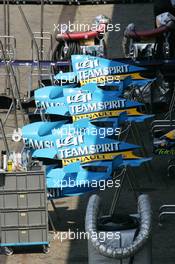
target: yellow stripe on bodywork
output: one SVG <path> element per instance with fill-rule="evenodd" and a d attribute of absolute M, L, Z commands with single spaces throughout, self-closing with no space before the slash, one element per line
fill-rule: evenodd
<path fill-rule="evenodd" d="M 115 156 L 122 155 L 123 158 L 126 159 L 137 159 L 141 158 L 137 156 L 131 151 L 122 151 L 120 152 L 108 153 L 100 154 L 96 154 L 84 156 L 72 157 L 73 158 L 63 159 L 62 162 L 63 166 L 65 166 L 71 163 L 73 163 L 79 161 L 82 163 L 86 163 L 94 161 L 107 160 L 112 160 Z"/>
<path fill-rule="evenodd" d="M 135 80 L 141 80 L 148 79 L 140 75 L 140 73 L 136 72 L 138 73 L 132 73 L 124 74 L 119 76 L 120 78 L 120 80 L 122 80 L 126 78 L 126 77 L 130 77 Z"/>
<path fill-rule="evenodd" d="M 128 116 L 129 115 L 134 116 L 139 116 L 143 115 L 142 113 L 138 112 L 136 108 L 128 108 L 130 109 L 126 109 L 116 110 L 106 111 L 90 113 L 82 114 L 74 116 L 72 116 L 73 122 L 74 122 L 83 118 L 86 118 L 93 119 L 107 117 L 116 117 L 120 115 L 121 113 L 126 112 Z"/>
<path fill-rule="evenodd" d="M 92 82 L 97 83 L 103 83 L 107 81 L 109 82 L 116 81 L 120 81 L 128 77 L 130 77 L 135 80 L 143 80 L 147 78 L 141 76 L 140 73 L 136 72 L 137 73 L 130 73 L 119 75 L 114 75 L 102 76 L 98 77 L 90 78 L 84 80 L 80 80 L 80 85 L 82 86 L 84 85 Z"/>

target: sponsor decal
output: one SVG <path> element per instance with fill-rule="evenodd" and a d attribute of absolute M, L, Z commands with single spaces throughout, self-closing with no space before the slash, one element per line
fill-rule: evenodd
<path fill-rule="evenodd" d="M 160 155 L 175 155 L 175 149 L 167 150 L 169 149 L 161 148 L 157 148 L 159 149 L 155 149 L 154 152 L 155 154 Z"/>
<path fill-rule="evenodd" d="M 139 158 L 135 155 L 134 155 L 132 151 L 124 151 L 126 152 L 118 151 L 120 152 L 106 153 L 91 155 L 89 155 L 74 157 L 69 158 L 65 159 L 62 160 L 63 167 L 71 163 L 79 161 L 82 163 L 86 163 L 95 161 L 108 160 L 112 160 L 115 156 L 122 155 L 123 158 L 126 159 L 137 159 Z"/>
<path fill-rule="evenodd" d="M 81 119 L 84 118 L 94 119 L 98 118 L 107 117 L 114 117 L 118 116 L 122 113 L 125 112 L 129 115 L 133 115 L 134 117 L 134 115 L 139 116 L 137 115 L 142 115 L 142 114 L 138 112 L 136 108 L 129 108 L 131 109 L 115 110 L 101 112 L 97 112 L 84 114 L 76 115 L 72 116 L 73 122 L 77 122 L 76 121 Z"/>
<path fill-rule="evenodd" d="M 26 147 L 27 148 L 38 149 L 49 148 L 54 147 L 54 143 L 52 141 L 46 140 L 42 141 L 40 140 L 36 140 L 25 138 L 23 138 L 23 141 Z"/>
<path fill-rule="evenodd" d="M 70 109 L 72 114 L 78 114 L 91 112 L 95 112 L 100 110 L 103 111 L 113 109 L 118 109 L 122 108 L 124 109 L 126 105 L 126 99 L 119 99 L 121 100 L 105 101 L 95 102 L 91 103 L 70 105 L 69 106 Z"/>
<path fill-rule="evenodd" d="M 92 100 L 92 94 L 90 93 L 85 94 L 87 93 L 77 93 L 79 94 L 68 96 L 67 97 L 67 103 L 69 104 L 73 103 L 84 102 L 84 103 Z"/>
<path fill-rule="evenodd" d="M 67 146 L 72 146 L 70 145 L 76 146 L 83 143 L 84 142 L 83 139 L 83 135 L 73 136 L 75 135 L 70 135 L 64 139 L 58 139 L 56 140 L 56 144 L 57 148 L 59 148 Z"/>
<path fill-rule="evenodd" d="M 69 148 L 58 149 L 58 154 L 61 159 L 63 159 L 73 157 L 89 155 L 93 154 L 102 153 L 110 152 L 114 152 L 119 150 L 119 144 L 121 143 L 117 142 L 119 143 L 114 143 L 96 144 L 88 145 L 75 147 Z"/>
<path fill-rule="evenodd" d="M 118 66 L 104 67 L 90 69 L 86 70 L 80 70 L 77 72 L 79 80 L 91 79 L 92 78 L 108 76 L 113 75 L 117 75 L 121 74 L 128 73 L 129 69 L 129 65 L 122 65 Z"/>
<path fill-rule="evenodd" d="M 97 59 L 92 60 L 88 59 L 85 60 L 77 63 L 75 63 L 75 66 L 76 70 L 85 69 L 97 67 L 99 66 L 99 60 Z"/>
<path fill-rule="evenodd" d="M 53 102 L 41 101 L 37 101 L 39 100 L 35 101 L 36 107 L 38 109 L 46 110 L 47 108 L 52 107 L 62 106 L 65 104 L 63 103 L 57 102 Z"/>

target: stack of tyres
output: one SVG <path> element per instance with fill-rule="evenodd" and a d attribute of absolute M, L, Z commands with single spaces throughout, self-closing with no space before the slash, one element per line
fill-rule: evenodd
<path fill-rule="evenodd" d="M 47 200 L 45 186 L 45 177 L 43 172 L 39 171 L 29 171 L 25 172 L 0 173 L 0 177 L 0 242 L 0 246 L 6 248 L 10 247 L 25 246 L 42 246 L 44 252 L 47 252 L 48 244 L 48 225 L 47 221 L 48 217 L 47 212 Z M 7 254 L 11 254 L 14 252 L 8 249 Z"/>

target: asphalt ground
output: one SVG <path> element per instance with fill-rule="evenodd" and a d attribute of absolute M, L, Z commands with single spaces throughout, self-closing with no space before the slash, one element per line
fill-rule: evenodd
<path fill-rule="evenodd" d="M 139 29 L 145 29 L 153 26 L 153 13 L 151 4 L 136 4 L 130 5 L 126 4 L 124 5 L 62 6 L 63 5 L 44 6 L 44 31 L 48 31 L 54 34 L 54 24 L 58 24 L 65 23 L 69 20 L 74 23 L 90 23 L 95 16 L 99 14 L 104 14 L 112 18 L 112 24 L 121 23 L 121 32 L 111 32 L 108 37 L 108 57 L 122 57 L 121 44 L 122 32 L 128 23 L 134 22 Z M 147 171 L 145 167 L 140 168 L 135 171 L 138 187 L 137 191 L 148 193 L 152 199 L 153 219 L 153 264 L 175 264 L 175 247 L 174 236 L 175 238 L 174 224 L 175 218 L 167 219 L 161 229 L 158 224 L 158 211 L 160 206 L 164 203 L 174 203 L 174 187 L 175 181 L 173 177 L 167 178 L 167 159 L 157 157 L 153 157 L 152 166 L 152 171 Z M 46 255 L 37 250 L 32 248 L 30 253 L 28 250 L 19 250 L 13 255 L 9 257 L 0 255 L 0 263 L 15 264 L 41 264 L 45 263 L 52 264 L 56 263 L 63 264 L 78 264 L 88 263 L 87 252 L 87 241 L 76 239 L 73 240 L 67 239 L 62 242 L 58 239 L 53 240 L 53 234 L 50 234 L 51 240 L 51 244 L 50 253 Z M 55 213 L 50 205 L 49 208 L 57 232 L 68 232 L 69 230 L 79 232 L 84 230 L 84 218 L 88 199 L 91 194 L 87 194 L 80 197 L 61 199 L 55 202 L 57 209 Z M 17 40 L 17 59 L 31 59 L 31 40 L 18 10 L 17 6 L 11 6 L 11 35 L 15 36 Z M 136 203 L 132 192 L 126 183 L 122 191 L 119 204 L 117 208 L 117 212 L 136 212 Z M 40 6 L 26 5 L 22 7 L 26 16 L 32 31 L 40 31 Z M 30 68 L 20 68 L 20 90 L 22 96 L 26 95 L 29 84 Z M 104 212 L 109 212 L 110 206 L 114 191 L 109 189 L 98 193 L 102 197 Z M 140 128 L 141 135 L 145 143 L 148 153 L 152 156 L 150 129 L 148 125 Z M 5 130 L 6 134 L 11 133 L 15 127 L 13 115 L 10 115 Z M 1 4 L 0 9 L 0 31 L 3 35 L 3 8 Z M 1 76 L 1 92 L 4 92 L 4 78 Z M 11 149 L 19 148 L 9 140 L 9 144 Z M 18 117 L 19 123 L 22 127 L 21 115 L 18 110 Z M 33 88 L 37 86 L 36 81 L 33 81 Z M 47 52 L 50 46 L 46 44 L 45 48 Z M 1 118 L 4 118 L 5 113 L 1 113 Z M 0 149 L 4 148 L 2 140 Z M 3 69 L 1 69 L 1 75 L 3 74 Z"/>

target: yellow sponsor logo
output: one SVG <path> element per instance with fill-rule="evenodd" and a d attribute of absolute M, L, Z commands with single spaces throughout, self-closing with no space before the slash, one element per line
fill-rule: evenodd
<path fill-rule="evenodd" d="M 128 109 L 115 110 L 107 111 L 97 112 L 82 114 L 74 116 L 72 116 L 73 122 L 74 122 L 83 118 L 86 118 L 93 119 L 107 117 L 116 117 L 120 115 L 121 113 L 125 112 L 128 114 L 126 115 L 139 116 L 143 114 L 141 113 L 139 113 L 136 108 L 132 108 Z"/>
<path fill-rule="evenodd" d="M 80 80 L 80 85 L 82 86 L 89 83 L 93 82 L 94 83 L 105 83 L 106 81 L 110 82 L 115 81 L 121 82 L 120 81 L 128 77 L 132 77 L 130 78 L 137 80 L 141 80 L 146 79 L 140 75 L 141 74 L 137 72 L 135 73 L 131 73 L 119 75 L 114 75 L 102 76 L 98 77 L 90 78 L 84 80 Z"/>
<path fill-rule="evenodd" d="M 136 159 L 141 158 L 137 156 L 131 151 L 122 151 L 124 152 L 119 152 L 109 153 L 99 154 L 83 156 L 79 156 L 66 159 L 63 159 L 62 162 L 63 166 L 65 166 L 71 163 L 73 163 L 79 161 L 82 163 L 86 163 L 94 161 L 107 160 L 112 160 L 115 156 L 122 155 L 123 158 L 126 159 Z"/>
<path fill-rule="evenodd" d="M 173 131 L 168 132 L 165 136 L 170 139 L 172 140 L 175 139 L 175 130 L 171 130 Z"/>
<path fill-rule="evenodd" d="M 122 80 L 126 78 L 127 77 L 131 77 L 132 79 L 139 80 L 143 80 L 147 78 L 141 76 L 140 73 L 137 72 L 135 73 L 124 74 L 119 76 L 120 78 L 120 80 Z"/>

